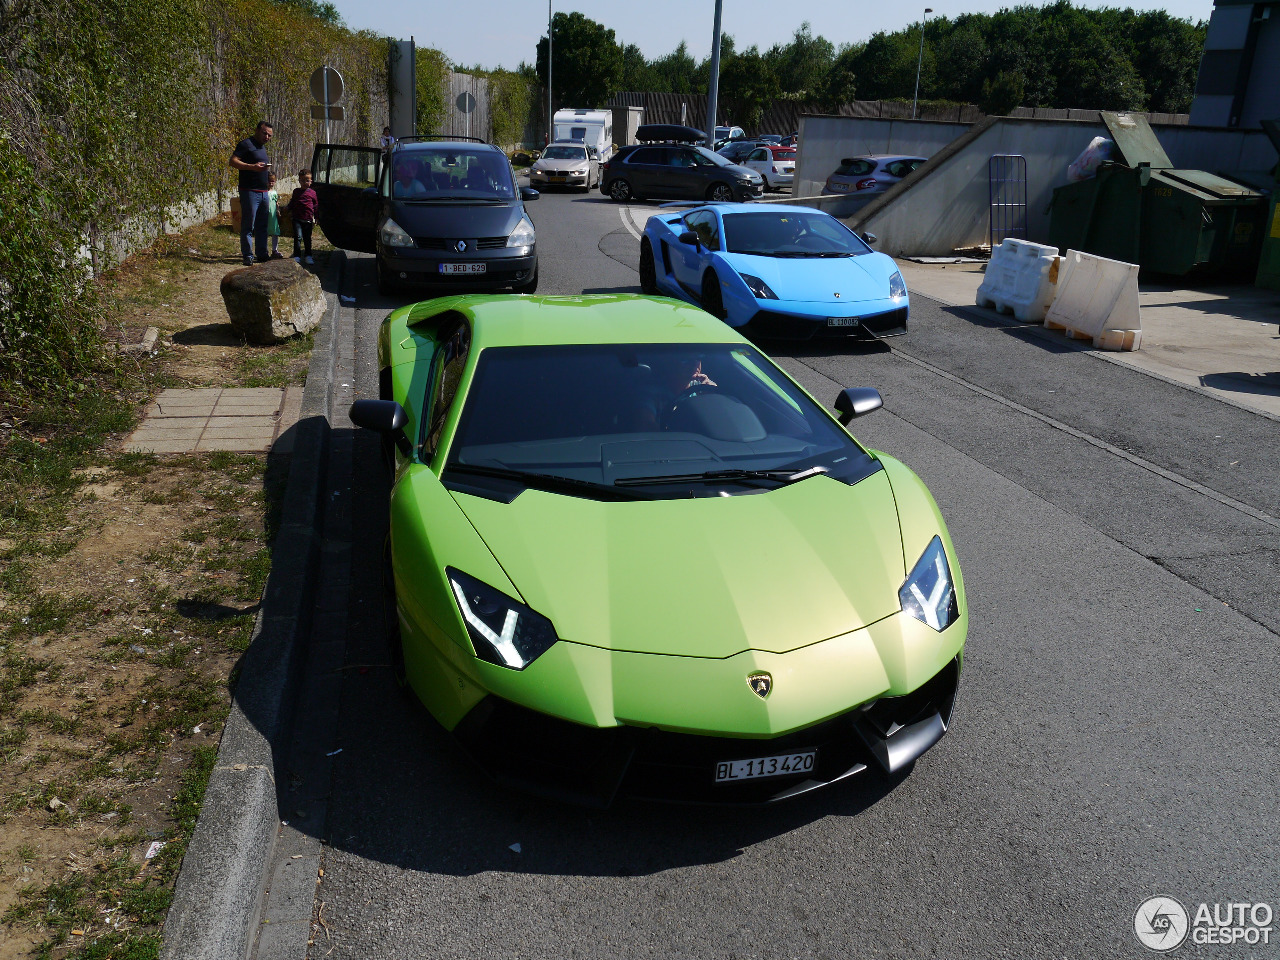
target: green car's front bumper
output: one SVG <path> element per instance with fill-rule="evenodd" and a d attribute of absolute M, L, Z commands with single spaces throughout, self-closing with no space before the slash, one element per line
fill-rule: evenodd
<path fill-rule="evenodd" d="M 886 773 L 901 772 L 943 736 L 951 719 L 960 668 L 958 656 L 922 687 L 908 695 L 882 698 L 810 727 L 776 737 L 751 739 L 704 735 L 625 725 L 603 729 L 586 727 L 539 713 L 490 695 L 473 708 L 453 732 L 464 749 L 496 782 L 572 802 L 606 807 L 618 795 L 665 801 L 722 804 L 765 803 L 791 798 L 873 769 Z M 801 773 L 726 783 L 714 781 L 715 769 L 726 762 L 811 751 L 817 751 L 813 768 Z"/>
<path fill-rule="evenodd" d="M 495 781 L 573 802 L 606 806 L 618 795 L 697 803 L 762 803 L 789 798 L 871 769 L 893 774 L 905 768 L 941 738 L 951 722 L 967 629 L 967 613 L 941 633 L 900 612 L 860 630 L 784 653 L 750 650 L 722 659 L 621 652 L 561 640 L 522 672 L 475 660 L 447 637 L 418 635 L 405 645 L 407 675 L 418 693 L 466 751 Z M 720 763 L 816 750 L 814 768 L 798 773 L 731 782 L 716 782 Z M 767 697 L 754 694 L 749 678 L 763 674 L 771 679 Z"/>

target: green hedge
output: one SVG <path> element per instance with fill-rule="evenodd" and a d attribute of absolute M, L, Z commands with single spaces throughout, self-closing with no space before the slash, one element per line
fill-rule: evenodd
<path fill-rule="evenodd" d="M 89 279 L 108 265 L 98 256 L 120 232 L 162 222 L 161 211 L 179 201 L 235 190 L 234 172 L 226 164 L 232 148 L 263 117 L 275 123 L 272 157 L 286 174 L 307 165 L 323 124 L 311 119 L 307 77 L 324 62 L 343 71 L 348 121 L 337 125 L 333 139 L 373 144 L 386 120 L 386 42 L 368 33 L 354 33 L 266 0 L 6 0 L 0 6 L 0 183 L 0 404 L 25 404 L 76 382 L 98 361 L 100 333 L 111 307 L 109 296 Z"/>

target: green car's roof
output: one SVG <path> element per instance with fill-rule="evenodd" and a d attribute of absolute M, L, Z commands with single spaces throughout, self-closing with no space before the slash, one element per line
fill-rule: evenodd
<path fill-rule="evenodd" d="M 404 319 L 409 328 L 450 310 L 465 314 L 472 322 L 473 348 L 556 344 L 745 342 L 732 328 L 700 309 L 666 297 L 622 295 L 544 296 L 476 295 L 436 299 L 409 307 Z"/>

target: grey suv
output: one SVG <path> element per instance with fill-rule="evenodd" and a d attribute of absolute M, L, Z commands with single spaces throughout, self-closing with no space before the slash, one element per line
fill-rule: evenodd
<path fill-rule="evenodd" d="M 754 170 L 735 164 L 704 147 L 683 144 L 665 143 L 623 147 L 602 169 L 600 187 L 602 193 L 619 202 L 649 198 L 743 201 L 762 197 L 764 188 L 762 176 Z"/>

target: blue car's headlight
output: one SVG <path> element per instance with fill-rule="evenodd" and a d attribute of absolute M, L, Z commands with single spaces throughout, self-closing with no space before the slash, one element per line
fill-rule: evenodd
<path fill-rule="evenodd" d="M 899 598 L 903 611 L 934 629 L 940 631 L 946 628 L 958 618 L 958 603 L 947 559 L 940 537 L 935 535 L 922 554 L 899 591 Z"/>
<path fill-rule="evenodd" d="M 451 568 L 446 568 L 446 575 L 478 657 L 492 663 L 521 671 L 558 640 L 554 627 L 548 619 L 483 582 Z"/>
<path fill-rule="evenodd" d="M 758 299 L 779 299 L 763 280 L 755 276 L 746 274 L 739 274 L 742 278 L 754 296 Z"/>
<path fill-rule="evenodd" d="M 889 287 L 890 297 L 895 300 L 903 298 L 907 295 L 907 291 L 904 279 L 899 271 L 895 271 L 889 280 Z"/>

